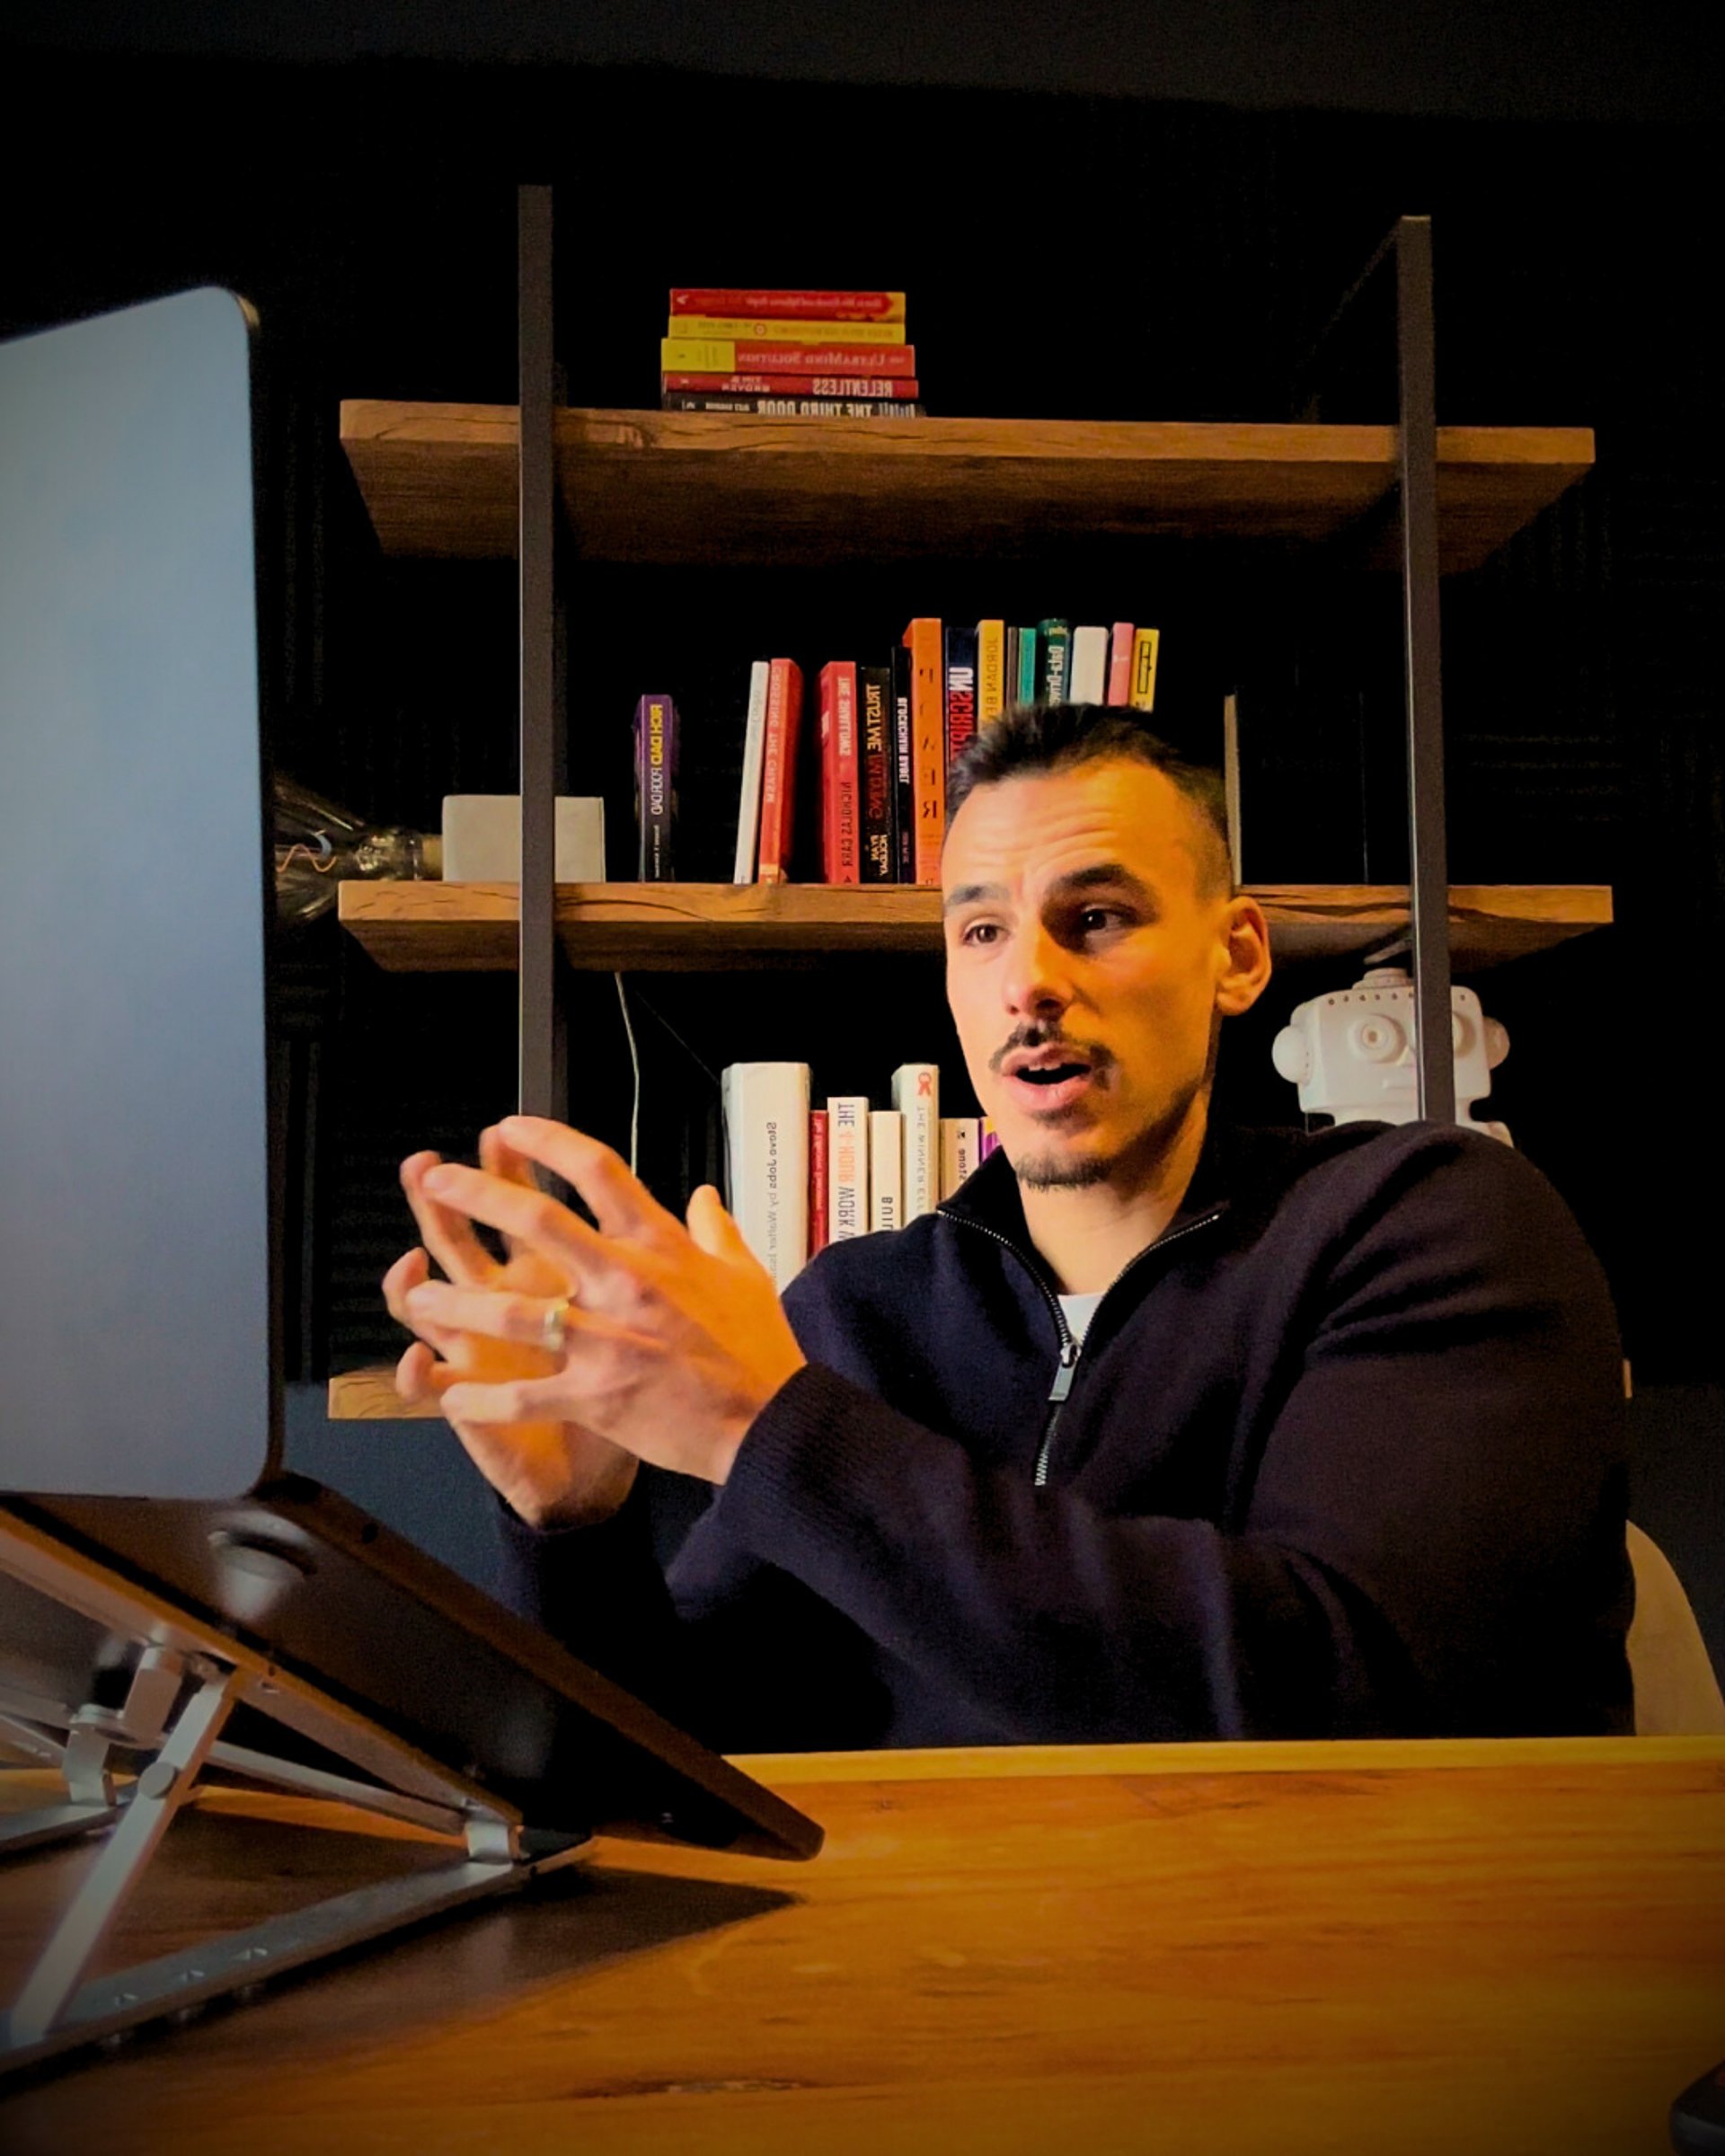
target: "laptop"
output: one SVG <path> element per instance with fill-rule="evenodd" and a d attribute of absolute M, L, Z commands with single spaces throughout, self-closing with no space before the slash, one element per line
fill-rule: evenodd
<path fill-rule="evenodd" d="M 528 1827 L 571 1838 L 603 1831 L 805 1859 L 820 1846 L 816 1824 L 335 1491 L 283 1468 L 279 1244 L 266 1080 L 274 904 L 270 824 L 270 668 L 260 645 L 271 583 L 259 517 L 258 323 L 246 302 L 206 287 L 20 339 L 0 348 L 0 1360 L 8 1375 L 0 1441 L 0 1573 L 8 1521 L 261 1655 L 518 1810 Z M 68 1683 L 102 1654 L 102 1629 L 67 1619 L 15 1577 L 0 1595 L 0 1656 Z"/>

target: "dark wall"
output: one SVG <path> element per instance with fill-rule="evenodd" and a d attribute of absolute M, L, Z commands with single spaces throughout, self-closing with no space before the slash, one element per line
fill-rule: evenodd
<path fill-rule="evenodd" d="M 333 440 L 340 397 L 513 398 L 513 187 L 535 177 L 558 185 L 560 342 L 571 402 L 650 405 L 665 287 L 673 281 L 904 286 L 935 412 L 1141 418 L 1284 417 L 1302 360 L 1336 298 L 1398 212 L 1430 213 L 1438 240 L 1440 417 L 1593 425 L 1596 473 L 1445 601 L 1453 870 L 1462 879 L 1612 881 L 1619 927 L 1478 982 L 1515 1041 L 1494 1105 L 1573 1202 L 1612 1271 L 1640 1383 L 1723 1378 L 1712 1267 L 1690 1254 L 1725 1192 L 1706 1024 L 1725 913 L 1719 650 L 1725 507 L 1708 270 L 1718 184 L 1708 139 L 1669 120 L 1705 74 L 1657 23 L 1618 66 L 1601 11 L 1582 12 L 1572 51 L 1536 10 L 1491 84 L 1459 56 L 1411 75 L 1369 38 L 1315 70 L 1304 43 L 1286 75 L 1288 106 L 1369 97 L 1386 111 L 1269 110 L 1262 58 L 1299 43 L 1263 0 L 1233 46 L 1210 50 L 1210 104 L 1169 100 L 1193 75 L 1116 73 L 1157 98 L 942 86 L 934 48 L 867 69 L 898 86 L 780 82 L 646 68 L 33 52 L 12 71 L 49 152 L 4 151 L 13 220 L 0 325 L 9 331 L 207 279 L 246 291 L 263 314 L 282 456 L 274 508 L 289 539 L 281 635 L 285 761 L 367 814 L 434 827 L 442 792 L 513 787 L 514 600 L 508 566 L 422 567 L 379 559 Z M 1261 873 L 1393 873 L 1394 817 L 1360 817 L 1358 744 L 1382 793 L 1394 789 L 1394 596 L 1336 561 L 1163 548 L 1014 568 L 686 579 L 574 570 L 570 671 L 579 782 L 624 797 L 626 711 L 662 658 L 712 686 L 716 734 L 736 722 L 721 685 L 779 627 L 813 658 L 885 643 L 910 612 L 987 612 L 990 594 L 1051 614 L 1152 593 L 1169 640 L 1171 698 L 1199 727 L 1238 685 L 1268 808 L 1254 835 Z M 301 1378 L 376 1357 L 391 1344 L 375 1280 L 404 1231 L 393 1164 L 411 1143 L 461 1151 L 512 1091 L 510 984 L 385 977 L 329 927 L 308 933 L 290 971 L 291 1116 L 316 1139 L 297 1201 L 295 1367 Z M 653 1129 L 683 1133 L 654 1162 L 667 1186 L 696 1167 L 711 1068 L 784 1028 L 776 990 L 655 983 L 639 1022 Z M 614 990 L 579 984 L 572 1059 L 583 1119 L 619 1137 L 628 1109 Z M 1367 316 L 1361 343 L 1331 356 L 1325 416 L 1388 416 L 1386 340 Z M 1293 979 L 1235 1045 L 1234 1096 L 1247 1113 L 1291 1104 L 1262 1069 L 1269 1033 L 1306 985 Z M 857 976 L 856 1007 L 922 1040 L 940 1022 L 938 985 Z M 1098 82 L 1074 38 L 1041 80 Z M 857 1030 L 848 1016 L 815 1042 L 817 1065 Z M 795 49 L 780 42 L 745 59 L 769 74 Z M 1004 38 L 971 79 L 1003 79 Z"/>

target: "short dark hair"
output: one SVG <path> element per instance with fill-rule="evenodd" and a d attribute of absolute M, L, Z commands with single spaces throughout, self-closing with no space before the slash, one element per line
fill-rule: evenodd
<path fill-rule="evenodd" d="M 1103 760 L 1130 759 L 1159 770 L 1198 810 L 1216 840 L 1207 879 L 1232 892 L 1233 876 L 1225 791 L 1219 773 L 1191 762 L 1128 708 L 1082 703 L 1034 703 L 1016 704 L 977 731 L 952 759 L 946 779 L 946 815 L 948 826 L 972 791 L 1017 776 L 1057 772 Z"/>

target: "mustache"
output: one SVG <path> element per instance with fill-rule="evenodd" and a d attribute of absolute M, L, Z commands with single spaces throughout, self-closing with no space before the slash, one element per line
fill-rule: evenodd
<path fill-rule="evenodd" d="M 1081 1040 L 1056 1026 L 1032 1024 L 1018 1027 L 990 1057 L 987 1066 L 995 1076 L 1001 1074 L 1006 1058 L 1022 1050 L 1034 1050 L 1046 1047 L 1064 1047 L 1075 1050 L 1098 1074 L 1112 1065 L 1114 1059 L 1110 1051 L 1101 1045 Z"/>

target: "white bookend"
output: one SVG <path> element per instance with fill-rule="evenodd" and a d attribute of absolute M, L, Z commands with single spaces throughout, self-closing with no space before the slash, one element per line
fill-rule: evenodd
<path fill-rule="evenodd" d="M 869 1204 L 870 1103 L 865 1096 L 836 1096 L 828 1098 L 828 1196 L 829 1241 L 848 1240 L 869 1232 Z"/>
<path fill-rule="evenodd" d="M 942 1201 L 952 1196 L 978 1163 L 980 1119 L 973 1117 L 941 1118 L 941 1197 Z"/>
<path fill-rule="evenodd" d="M 1106 699 L 1109 662 L 1109 630 L 1102 625 L 1075 626 L 1071 634 L 1067 701 L 1076 703 L 1103 703 Z"/>
<path fill-rule="evenodd" d="M 752 664 L 740 786 L 739 810 L 732 882 L 745 885 L 756 881 L 769 670 L 769 662 L 759 659 Z"/>
<path fill-rule="evenodd" d="M 748 1247 L 767 1269 L 781 1293 L 807 1260 L 808 1245 L 809 1066 L 783 1061 L 730 1065 L 722 1072 L 721 1091 L 724 1114 L 730 1208 Z"/>
<path fill-rule="evenodd" d="M 872 1232 L 893 1232 L 904 1224 L 904 1117 L 897 1109 L 870 1111 L 870 1224 Z"/>
<path fill-rule="evenodd" d="M 939 1074 L 936 1064 L 901 1065 L 892 1076 L 893 1108 L 904 1115 L 904 1218 L 906 1223 L 934 1209 L 939 1202 Z"/>

